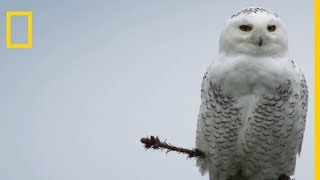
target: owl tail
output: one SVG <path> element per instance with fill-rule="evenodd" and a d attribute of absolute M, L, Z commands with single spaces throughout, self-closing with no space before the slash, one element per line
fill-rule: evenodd
<path fill-rule="evenodd" d="M 203 175 L 208 171 L 208 163 L 206 158 L 198 157 L 196 162 L 196 166 L 199 167 L 199 170 L 202 176 Z"/>

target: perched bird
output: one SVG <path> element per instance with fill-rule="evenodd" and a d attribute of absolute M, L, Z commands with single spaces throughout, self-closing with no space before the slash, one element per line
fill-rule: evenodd
<path fill-rule="evenodd" d="M 207 70 L 203 78 L 201 93 L 201 103 L 197 125 L 196 148 L 204 152 L 206 156 L 197 158 L 197 164 L 202 174 L 208 171 L 210 180 L 225 180 L 229 179 L 240 180 L 277 180 L 280 175 L 290 176 L 294 174 L 297 154 L 300 153 L 304 134 L 306 118 L 308 93 L 305 78 L 298 66 L 289 58 L 286 26 L 278 16 L 262 8 L 247 8 L 239 11 L 227 20 L 220 37 L 218 54 Z"/>

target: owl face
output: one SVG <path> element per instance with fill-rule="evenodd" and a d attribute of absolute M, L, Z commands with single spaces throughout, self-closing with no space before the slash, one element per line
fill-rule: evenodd
<path fill-rule="evenodd" d="M 287 34 L 285 26 L 277 15 L 272 14 L 268 11 L 260 8 L 251 8 L 251 11 L 247 9 L 242 10 L 227 20 L 225 27 L 220 37 L 220 52 L 230 55 L 237 55 L 242 54 L 256 56 L 279 56 L 287 54 L 288 45 L 287 40 Z"/>

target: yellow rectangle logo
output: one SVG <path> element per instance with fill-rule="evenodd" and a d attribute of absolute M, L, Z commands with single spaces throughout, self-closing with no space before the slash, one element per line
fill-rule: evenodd
<path fill-rule="evenodd" d="M 6 44 L 7 48 L 32 48 L 32 12 L 22 11 L 10 11 L 12 12 L 7 12 L 6 17 Z M 23 44 L 15 44 L 11 42 L 11 17 L 13 16 L 26 16 L 27 18 L 27 29 L 28 39 L 27 43 Z"/>

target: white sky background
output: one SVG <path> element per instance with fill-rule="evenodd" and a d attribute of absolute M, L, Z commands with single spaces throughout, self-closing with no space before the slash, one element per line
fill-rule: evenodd
<path fill-rule="evenodd" d="M 5 0 L 0 2 L 0 174 L 0 179 L 7 180 L 86 180 L 90 179 L 139 180 L 149 179 L 158 180 L 169 179 L 208 180 L 207 176 L 202 177 L 195 165 L 195 161 L 174 153 L 145 151 L 139 142 L 139 138 L 149 135 L 157 135 L 171 143 L 185 147 L 194 147 L 197 117 L 200 103 L 200 87 L 203 73 L 217 53 L 219 36 L 225 20 L 242 7 L 261 6 L 279 14 L 287 25 L 289 33 L 289 44 L 291 56 L 306 74 L 310 93 L 308 117 L 302 153 L 297 162 L 296 180 L 313 180 L 313 26 L 313 1 L 272 0 L 264 1 L 212 1 L 207 0 L 155 1 L 85 1 L 81 0 L 51 1 L 15 1 Z M 32 10 L 34 17 L 34 49 L 5 49 L 5 12 L 10 10 Z"/>

